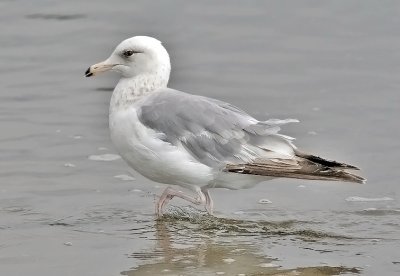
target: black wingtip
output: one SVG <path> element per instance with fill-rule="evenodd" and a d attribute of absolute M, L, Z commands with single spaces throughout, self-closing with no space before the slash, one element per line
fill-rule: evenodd
<path fill-rule="evenodd" d="M 85 75 L 86 77 L 90 77 L 94 74 L 92 72 L 91 74 L 90 67 L 86 70 Z"/>
<path fill-rule="evenodd" d="M 304 153 L 299 151 L 296 151 L 296 155 L 300 157 L 304 158 L 312 162 L 325 166 L 332 168 L 336 168 L 350 170 L 361 170 L 357 167 L 349 164 L 339 162 L 332 160 L 325 159 L 321 157 L 315 155 L 309 154 Z"/>

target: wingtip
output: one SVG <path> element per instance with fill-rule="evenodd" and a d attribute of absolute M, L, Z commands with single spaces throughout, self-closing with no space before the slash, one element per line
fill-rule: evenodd
<path fill-rule="evenodd" d="M 355 166 L 343 163 L 340 163 L 344 166 L 343 168 L 347 170 L 347 169 L 350 170 L 355 170 L 359 171 L 361 169 Z"/>

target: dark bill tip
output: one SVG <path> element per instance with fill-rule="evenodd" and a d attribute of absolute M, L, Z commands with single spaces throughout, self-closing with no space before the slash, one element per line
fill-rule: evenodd
<path fill-rule="evenodd" d="M 94 74 L 90 72 L 90 67 L 86 70 L 85 75 L 87 77 L 89 77 L 93 75 Z"/>

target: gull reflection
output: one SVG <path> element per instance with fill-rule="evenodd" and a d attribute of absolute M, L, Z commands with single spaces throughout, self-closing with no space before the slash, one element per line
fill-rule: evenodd
<path fill-rule="evenodd" d="M 130 256 L 139 260 L 143 263 L 131 270 L 120 273 L 123 275 L 134 276 L 139 275 L 143 276 L 148 275 L 337 275 L 343 273 L 359 273 L 358 269 L 354 268 L 322 266 L 320 267 L 304 267 L 289 269 L 282 268 L 277 259 L 263 255 L 260 247 L 265 245 L 260 242 L 260 235 L 242 235 L 239 233 L 230 233 L 214 231 L 204 231 L 204 227 L 200 230 L 191 222 L 172 219 L 157 220 L 154 226 L 156 230 L 155 235 L 155 246 L 143 252 L 135 252 Z"/>

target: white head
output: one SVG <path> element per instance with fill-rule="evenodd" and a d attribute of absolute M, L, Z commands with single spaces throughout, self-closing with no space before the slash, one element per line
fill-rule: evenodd
<path fill-rule="evenodd" d="M 89 77 L 101 72 L 109 71 L 110 70 L 115 71 L 121 74 L 123 78 L 132 78 L 141 75 L 145 75 L 149 76 L 154 75 L 162 78 L 168 81 L 171 67 L 169 56 L 166 50 L 162 45 L 161 42 L 154 38 L 145 36 L 137 36 L 130 38 L 123 41 L 117 46 L 109 58 L 102 62 L 90 66 L 85 73 L 86 77 Z"/>

